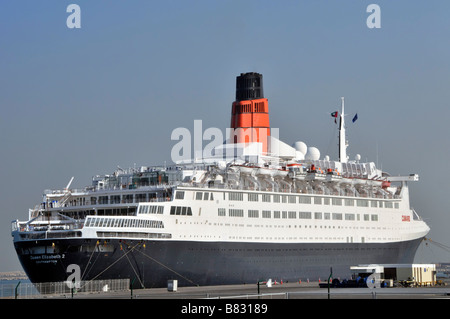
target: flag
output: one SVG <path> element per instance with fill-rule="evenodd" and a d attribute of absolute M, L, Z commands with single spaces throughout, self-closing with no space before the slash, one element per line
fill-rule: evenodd
<path fill-rule="evenodd" d="M 337 112 L 333 112 L 332 111 L 331 116 L 335 118 L 335 123 L 338 123 L 336 121 L 337 115 L 338 117 L 338 112 L 336 111 Z"/>
<path fill-rule="evenodd" d="M 353 124 L 358 118 L 358 117 L 357 113 L 356 113 L 352 120 Z"/>

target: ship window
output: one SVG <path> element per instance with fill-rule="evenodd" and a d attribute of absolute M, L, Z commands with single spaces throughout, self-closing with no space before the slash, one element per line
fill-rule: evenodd
<path fill-rule="evenodd" d="M 311 197 L 309 196 L 299 196 L 299 203 L 306 204 L 311 204 Z"/>
<path fill-rule="evenodd" d="M 285 219 L 287 218 L 287 211 L 282 211 L 282 218 Z"/>
<path fill-rule="evenodd" d="M 332 213 L 332 219 L 335 220 L 342 220 L 342 213 Z"/>
<path fill-rule="evenodd" d="M 316 204 L 321 205 L 322 203 L 322 198 L 320 197 L 314 197 L 314 204 Z"/>
<path fill-rule="evenodd" d="M 295 219 L 296 217 L 296 211 L 289 211 L 288 214 L 288 218 L 291 219 Z"/>
<path fill-rule="evenodd" d="M 326 220 L 330 220 L 330 213 L 324 213 L 324 219 Z"/>
<path fill-rule="evenodd" d="M 218 216 L 226 216 L 226 209 L 224 208 L 218 208 Z"/>
<path fill-rule="evenodd" d="M 229 195 L 229 200 L 242 201 L 243 201 L 243 193 L 239 192 L 230 192 Z"/>
<path fill-rule="evenodd" d="M 299 218 L 302 219 L 311 219 L 312 215 L 312 213 L 310 212 L 299 212 Z"/>
<path fill-rule="evenodd" d="M 289 195 L 288 198 L 289 203 L 296 203 L 296 196 Z"/>
<path fill-rule="evenodd" d="M 259 211 L 257 210 L 248 210 L 248 217 L 251 218 L 258 218 L 259 216 Z"/>
<path fill-rule="evenodd" d="M 229 209 L 229 216 L 232 217 L 242 217 L 244 216 L 243 209 Z"/>
<path fill-rule="evenodd" d="M 214 200 L 214 198 L 213 193 L 210 193 L 210 200 Z"/>
<path fill-rule="evenodd" d="M 210 193 L 206 192 L 204 194 L 203 200 L 208 200 L 209 198 L 209 194 Z"/>
<path fill-rule="evenodd" d="M 357 200 L 357 206 L 362 207 L 368 207 L 369 205 L 368 200 Z"/>
<path fill-rule="evenodd" d="M 332 205 L 342 206 L 342 199 L 340 198 L 332 198 Z"/>
<path fill-rule="evenodd" d="M 185 192 L 183 191 L 177 191 L 176 193 L 176 197 L 174 198 L 178 199 L 182 199 L 180 200 L 184 199 L 184 196 Z"/>
<path fill-rule="evenodd" d="M 263 210 L 262 213 L 262 217 L 265 218 L 271 218 L 271 211 L 269 211 Z"/>
<path fill-rule="evenodd" d="M 256 201 L 254 202 L 258 201 L 258 194 L 253 193 L 249 193 L 248 196 L 248 201 Z"/>
<path fill-rule="evenodd" d="M 369 221 L 370 217 L 369 214 L 364 214 L 364 221 Z"/>
<path fill-rule="evenodd" d="M 108 196 L 99 196 L 99 204 L 108 204 Z"/>
<path fill-rule="evenodd" d="M 395 209 L 399 209 L 399 203 L 394 203 L 394 207 Z"/>
<path fill-rule="evenodd" d="M 170 213 L 170 215 L 185 215 L 192 216 L 192 212 L 191 207 L 175 206 L 171 206 Z M 158 213 L 161 213 L 162 215 L 163 208 L 161 205 L 159 208 L 158 206 Z M 160 210 L 161 207 L 161 212 L 159 212 Z"/>
<path fill-rule="evenodd" d="M 278 203 L 280 203 L 280 195 L 273 195 L 273 202 Z"/>
<path fill-rule="evenodd" d="M 274 218 L 280 218 L 280 211 L 274 211 Z"/>
<path fill-rule="evenodd" d="M 372 214 L 371 217 L 371 221 L 378 221 L 378 215 L 374 214 Z"/>
<path fill-rule="evenodd" d="M 265 202 L 271 202 L 271 195 L 267 194 L 262 194 L 262 201 Z"/>
<path fill-rule="evenodd" d="M 324 198 L 324 205 L 330 205 L 330 198 Z"/>
<path fill-rule="evenodd" d="M 115 196 L 111 196 L 110 200 L 111 204 L 115 204 L 120 203 L 120 195 L 113 195 Z"/>
<path fill-rule="evenodd" d="M 121 200 L 125 203 L 132 203 L 133 201 L 133 195 L 131 194 L 127 195 L 123 195 L 122 197 L 123 199 Z"/>
<path fill-rule="evenodd" d="M 320 212 L 315 212 L 314 215 L 314 219 L 322 219 L 322 213 Z"/>
<path fill-rule="evenodd" d="M 355 220 L 355 216 L 354 214 L 346 213 L 345 216 L 345 220 L 349 220 L 353 221 Z"/>
<path fill-rule="evenodd" d="M 354 206 L 354 200 L 352 199 L 345 199 L 344 202 L 345 202 L 345 206 Z"/>
<path fill-rule="evenodd" d="M 157 193 L 148 193 L 148 200 L 149 202 L 153 202 L 157 201 Z"/>
<path fill-rule="evenodd" d="M 384 204 L 385 208 L 393 208 L 393 203 L 391 202 L 385 202 Z"/>
<path fill-rule="evenodd" d="M 163 212 L 164 207 L 162 206 L 155 205 L 154 205 L 147 206 L 147 209 L 145 211 L 146 214 L 162 214 Z"/>
<path fill-rule="evenodd" d="M 146 202 L 147 200 L 147 194 L 143 193 L 145 194 L 136 194 L 136 202 Z"/>
<path fill-rule="evenodd" d="M 197 192 L 196 195 L 196 200 L 202 200 L 203 194 L 202 192 Z"/>

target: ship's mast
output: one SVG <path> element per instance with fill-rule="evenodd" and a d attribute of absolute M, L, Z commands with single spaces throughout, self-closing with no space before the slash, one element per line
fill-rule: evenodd
<path fill-rule="evenodd" d="M 344 97 L 341 97 L 341 112 L 340 116 L 339 135 L 339 160 L 342 164 L 347 162 L 347 156 L 346 151 L 347 145 L 345 133 L 344 111 Z"/>

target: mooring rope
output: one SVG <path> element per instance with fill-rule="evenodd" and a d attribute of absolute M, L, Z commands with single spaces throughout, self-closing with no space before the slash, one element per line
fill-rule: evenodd
<path fill-rule="evenodd" d="M 141 280 L 139 275 L 133 266 L 129 258 L 128 257 L 127 255 L 126 257 L 127 259 L 130 264 L 130 265 L 139 281 L 141 285 L 141 287 L 145 288 L 144 284 L 143 284 L 142 280 Z"/>
<path fill-rule="evenodd" d="M 87 264 L 87 266 L 84 270 L 80 280 L 82 280 L 83 279 L 86 272 L 89 267 L 91 259 L 92 259 L 94 253 L 95 253 L 97 246 L 98 248 L 99 241 L 97 240 L 96 244 L 93 249 L 92 254 L 91 254 Z"/>
<path fill-rule="evenodd" d="M 127 255 L 134 250 L 139 245 L 143 243 L 141 242 L 136 243 L 131 249 L 126 252 L 124 250 L 124 254 L 95 276 L 91 279 L 87 281 L 84 281 L 84 285 L 79 288 L 80 290 L 84 287 L 92 281 L 93 281 L 106 271 L 113 266 L 123 258 L 126 257 L 138 279 L 143 287 L 145 287 Z M 153 257 L 140 250 L 136 250 L 156 263 L 163 267 L 172 272 L 181 278 L 191 283 L 196 286 L 199 286 L 194 281 L 182 275 L 173 269 L 164 264 Z M 99 243 L 98 244 L 98 240 L 91 255 L 88 264 L 92 258 L 95 251 Z M 82 278 L 86 272 L 87 266 L 83 274 Z M 124 241 L 122 242 L 127 245 L 129 245 Z"/>
<path fill-rule="evenodd" d="M 139 252 L 150 259 L 156 263 L 172 272 L 178 276 L 182 278 L 196 286 L 200 286 L 194 282 L 186 277 L 177 272 L 169 267 L 160 262 L 154 258 L 152 257 L 140 250 L 137 251 Z"/>
<path fill-rule="evenodd" d="M 450 252 L 450 246 L 445 245 L 441 243 L 435 241 L 430 238 L 426 238 L 425 236 L 424 241 L 428 241 L 433 244 L 440 248 L 445 250 L 449 252 Z"/>
<path fill-rule="evenodd" d="M 102 274 L 118 262 L 123 258 L 127 256 L 126 255 L 134 250 L 140 243 L 139 241 L 135 246 L 134 246 L 127 252 L 116 260 L 102 271 L 95 276 L 84 284 L 80 289 L 82 288 L 92 281 L 93 281 Z"/>

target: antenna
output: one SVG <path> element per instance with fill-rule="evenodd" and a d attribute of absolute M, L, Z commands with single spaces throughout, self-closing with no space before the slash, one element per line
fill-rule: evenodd
<path fill-rule="evenodd" d="M 345 132 L 344 111 L 344 97 L 341 97 L 341 112 L 340 116 L 339 135 L 339 161 L 342 163 L 347 163 L 347 157 L 346 150 L 347 146 Z"/>

